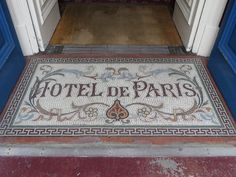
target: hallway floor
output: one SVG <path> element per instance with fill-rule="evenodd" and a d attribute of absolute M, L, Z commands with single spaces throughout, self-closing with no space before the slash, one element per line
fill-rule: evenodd
<path fill-rule="evenodd" d="M 114 3 L 107 4 L 105 3 L 101 4 L 97 3 L 87 4 L 81 4 L 77 3 L 77 4 L 68 5 L 64 12 L 61 20 L 50 42 L 51 45 L 104 45 L 108 44 L 123 45 L 161 45 L 178 46 L 182 45 L 180 38 L 171 17 L 168 7 L 169 6 L 161 5 L 126 4 L 112 4 Z"/>

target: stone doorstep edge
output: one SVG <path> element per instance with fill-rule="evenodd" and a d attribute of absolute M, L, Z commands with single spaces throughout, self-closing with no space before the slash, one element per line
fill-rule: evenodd
<path fill-rule="evenodd" d="M 236 145 L 220 144 L 184 144 L 164 145 L 160 145 L 124 144 L 94 143 L 72 144 L 45 144 L 40 144 L 0 144 L 0 156 L 13 157 L 13 156 L 44 157 L 227 157 L 236 157 Z"/>

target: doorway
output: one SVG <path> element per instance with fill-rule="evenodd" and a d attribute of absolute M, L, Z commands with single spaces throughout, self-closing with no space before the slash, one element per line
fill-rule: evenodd
<path fill-rule="evenodd" d="M 219 24 L 222 17 L 227 0 L 150 0 L 104 0 L 100 1 L 96 0 L 40 0 L 34 1 L 28 0 L 24 0 L 20 3 L 11 0 L 7 0 L 12 17 L 23 52 L 26 56 L 45 51 L 47 49 L 54 51 L 62 50 L 62 47 L 72 45 L 72 50 L 75 44 L 89 51 L 88 45 L 94 45 L 99 50 L 107 50 L 107 46 L 114 50 L 114 44 L 116 49 L 122 51 L 126 50 L 132 53 L 131 49 L 140 50 L 151 52 L 155 48 L 162 53 L 168 54 L 170 51 L 186 51 L 194 53 L 201 56 L 209 56 L 219 30 Z M 176 47 L 183 46 L 180 50 Z M 127 49 L 127 46 L 132 48 Z"/>
<path fill-rule="evenodd" d="M 173 9 L 171 1 L 159 1 L 155 3 L 154 1 L 116 1 L 111 2 L 107 1 L 99 2 L 88 2 L 84 1 L 72 2 L 65 2 L 64 0 L 60 2 L 61 15 L 62 17 L 50 42 L 51 45 L 151 45 L 182 46 L 182 43 L 171 17 L 171 12 Z"/>

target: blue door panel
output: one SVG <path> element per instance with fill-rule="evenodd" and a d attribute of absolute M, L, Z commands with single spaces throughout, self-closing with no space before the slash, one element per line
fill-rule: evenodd
<path fill-rule="evenodd" d="M 235 57 L 236 59 L 235 46 L 235 42 L 233 39 L 233 38 L 236 34 L 235 35 L 236 21 L 236 12 L 235 14 L 236 8 L 236 1 L 232 0 L 230 0 L 228 6 L 229 8 L 224 20 L 225 20 L 224 26 L 222 28 L 221 33 L 219 37 L 219 41 L 216 45 L 218 46 L 218 48 L 224 56 L 224 58 L 231 66 L 233 71 L 236 73 L 236 62 Z"/>
<path fill-rule="evenodd" d="M 8 58 L 13 51 L 15 47 L 15 46 L 12 34 L 11 35 L 10 25 L 5 14 L 4 8 L 1 4 L 0 6 L 0 24 L 1 28 L 0 30 L 2 34 L 3 41 L 1 46 L 0 47 L 0 69 L 1 69 Z"/>
<path fill-rule="evenodd" d="M 236 54 L 236 47 L 235 43 L 236 39 L 236 25 L 235 25 L 233 33 L 230 38 L 229 42 L 229 46 L 234 54 L 235 52 Z"/>
<path fill-rule="evenodd" d="M 2 111 L 20 75 L 24 67 L 25 63 L 25 61 L 20 48 L 19 44 L 11 19 L 5 0 L 1 0 L 0 3 L 0 112 Z"/>
<path fill-rule="evenodd" d="M 4 37 L 0 29 L 0 49 L 4 44 L 5 42 Z"/>
<path fill-rule="evenodd" d="M 236 87 L 235 85 L 236 81 L 236 76 L 234 72 L 231 67 L 226 60 L 222 60 L 223 56 L 224 57 L 220 51 L 216 52 L 211 57 L 215 59 L 210 60 L 208 66 L 219 88 L 225 99 L 227 104 L 230 106 L 231 110 L 231 111 L 234 115 L 235 118 L 236 116 L 236 93 L 235 95 Z"/>
<path fill-rule="evenodd" d="M 225 100 L 229 107 L 236 121 L 236 12 L 236 0 L 230 0 L 227 9 L 218 38 L 216 42 L 210 57 L 208 66 L 211 73 L 225 99 Z"/>

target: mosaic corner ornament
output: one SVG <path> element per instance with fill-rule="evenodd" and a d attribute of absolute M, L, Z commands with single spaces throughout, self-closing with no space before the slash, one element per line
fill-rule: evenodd
<path fill-rule="evenodd" d="M 106 62 L 95 59 L 73 59 L 67 60 L 54 58 L 56 59 L 40 59 L 31 61 L 19 85 L 15 95 L 20 95 L 20 100 L 16 97 L 13 98 L 12 103 L 6 111 L 2 120 L 0 132 L 1 136 L 45 136 L 85 136 L 89 135 L 98 136 L 215 136 L 235 136 L 235 128 L 216 91 L 202 63 L 197 59 L 151 59 L 143 60 L 127 59 L 123 62 L 118 59 L 108 59 Z"/>

